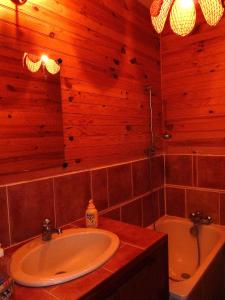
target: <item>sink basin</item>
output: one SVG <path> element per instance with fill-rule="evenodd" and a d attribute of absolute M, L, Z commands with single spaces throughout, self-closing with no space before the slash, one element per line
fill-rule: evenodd
<path fill-rule="evenodd" d="M 46 242 L 39 238 L 33 240 L 24 245 L 13 254 L 10 266 L 10 271 L 12 276 L 16 282 L 22 285 L 32 287 L 50 286 L 68 281 L 82 276 L 96 269 L 106 262 L 115 253 L 119 246 L 119 238 L 111 232 L 99 229 L 79 228 L 65 230 L 62 234 L 58 235 L 54 234 L 51 241 Z"/>

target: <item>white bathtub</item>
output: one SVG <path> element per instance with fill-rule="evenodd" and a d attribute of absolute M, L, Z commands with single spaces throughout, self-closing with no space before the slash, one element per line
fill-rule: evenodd
<path fill-rule="evenodd" d="M 170 300 L 186 300 L 197 286 L 199 282 L 210 266 L 213 262 L 218 253 L 222 252 L 225 240 L 225 231 L 223 226 L 211 225 L 201 225 L 199 233 L 201 261 L 198 268 L 197 242 L 195 237 L 190 234 L 190 227 L 194 225 L 187 219 L 180 218 L 176 217 L 164 216 L 157 221 L 155 225 L 157 230 L 168 234 L 169 240 L 169 268 L 170 278 L 176 279 L 174 280 L 170 280 Z M 184 280 L 180 275 L 185 273 L 190 275 L 190 278 Z M 201 299 L 205 298 L 202 295 Z M 181 280 L 183 281 L 174 281 L 176 280 Z M 208 283 L 204 282 L 206 286 Z"/>

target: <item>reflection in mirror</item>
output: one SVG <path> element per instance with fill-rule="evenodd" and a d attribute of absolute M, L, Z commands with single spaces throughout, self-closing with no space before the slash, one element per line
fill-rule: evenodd
<path fill-rule="evenodd" d="M 0 89 L 0 173 L 0 184 L 16 181 L 23 179 L 23 174 L 30 174 L 30 178 L 35 171 L 62 166 L 64 157 L 63 134 L 61 99 L 60 72 L 53 76 L 43 68 L 38 73 L 31 73 L 28 69 L 23 67 L 20 53 L 20 58 L 10 55 L 12 51 L 5 52 L 3 62 L 0 67 L 1 78 Z"/>

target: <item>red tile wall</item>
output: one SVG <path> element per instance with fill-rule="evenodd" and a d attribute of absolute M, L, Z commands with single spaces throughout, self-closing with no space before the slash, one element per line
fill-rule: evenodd
<path fill-rule="evenodd" d="M 147 226 L 154 222 L 157 218 L 165 213 L 164 194 L 163 190 L 164 184 L 164 156 L 156 156 L 149 159 L 145 159 L 108 167 L 43 179 L 23 183 L 11 184 L 7 186 L 0 187 L 0 242 L 6 247 L 23 241 L 41 233 L 42 223 L 45 218 L 51 219 L 54 226 L 63 226 L 83 217 L 89 198 L 93 198 L 97 208 L 102 215 L 129 223 L 141 226 Z"/>
<path fill-rule="evenodd" d="M 202 212 L 206 215 L 212 216 L 214 222 L 225 226 L 225 156 L 195 155 L 171 155 L 166 155 L 165 162 L 166 175 L 165 179 L 166 181 L 165 185 L 166 191 L 166 213 L 170 215 L 189 217 L 190 213 L 197 210 Z"/>

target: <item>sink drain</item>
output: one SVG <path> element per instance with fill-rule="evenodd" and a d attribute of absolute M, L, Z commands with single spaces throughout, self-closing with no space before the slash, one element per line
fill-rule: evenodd
<path fill-rule="evenodd" d="M 181 276 L 181 278 L 185 279 L 189 279 L 191 277 L 190 274 L 186 273 L 182 273 Z"/>
<path fill-rule="evenodd" d="M 56 272 L 55 275 L 59 275 L 67 273 L 66 271 L 58 271 L 60 272 Z"/>

